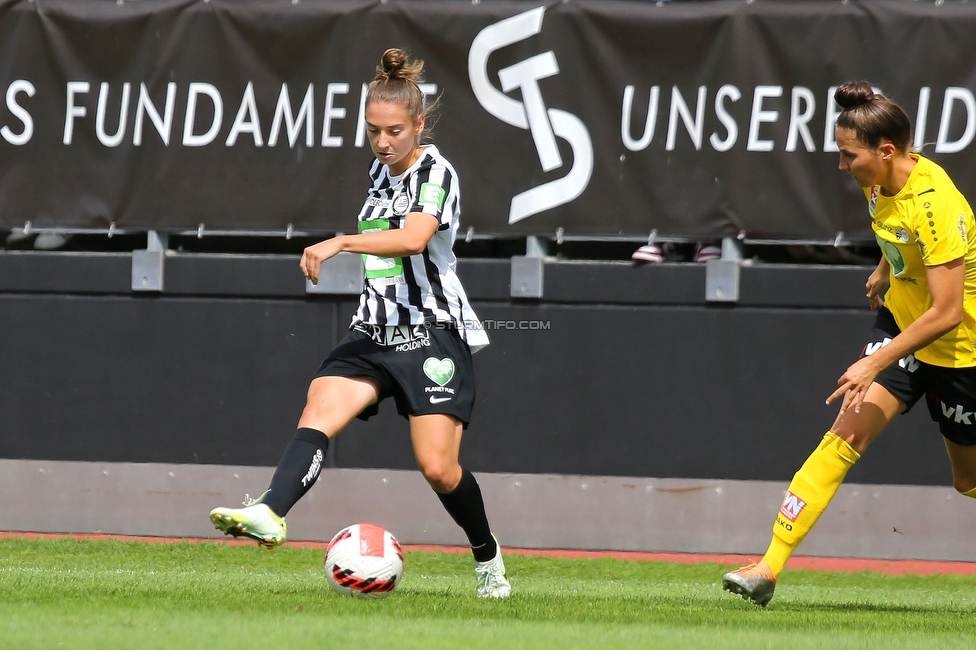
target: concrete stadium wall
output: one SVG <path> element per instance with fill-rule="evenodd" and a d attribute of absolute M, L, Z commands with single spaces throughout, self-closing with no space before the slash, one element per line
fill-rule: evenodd
<path fill-rule="evenodd" d="M 762 554 L 787 483 L 781 482 L 535 474 L 478 474 L 493 528 L 503 544 L 510 547 Z M 270 468 L 216 465 L 188 465 L 0 460 L 0 490 L 6 496 L 0 510 L 0 528 L 11 531 L 94 533 L 202 538 L 222 536 L 211 525 L 206 514 L 217 505 L 235 506 L 247 491 L 253 496 L 264 489 L 274 471 Z M 817 556 L 976 561 L 969 518 L 958 514 L 970 500 L 945 487 L 845 484 L 817 526 L 800 547 L 799 554 Z M 417 471 L 349 469 L 326 469 L 316 484 L 288 515 L 289 539 L 327 541 L 344 526 L 365 520 L 385 525 L 404 543 L 465 544 L 465 538 Z"/>
<path fill-rule="evenodd" d="M 483 477 L 496 526 L 517 545 L 758 552 L 768 539 L 773 514 L 790 477 L 830 425 L 836 409 L 822 405 L 841 372 L 856 358 L 873 318 L 863 304 L 864 267 L 742 266 L 738 302 L 718 304 L 705 301 L 705 269 L 697 264 L 648 266 L 545 260 L 545 294 L 538 301 L 511 298 L 509 260 L 461 260 L 459 270 L 480 317 L 501 323 L 540 322 L 546 329 L 499 328 L 490 332 L 493 344 L 475 356 L 479 384 L 475 415 L 462 447 L 462 463 Z M 0 457 L 17 476 L 0 511 L 0 529 L 201 535 L 211 506 L 238 503 L 244 492 L 259 493 L 293 432 L 309 377 L 347 327 L 355 297 L 307 294 L 294 256 L 167 255 L 165 291 L 149 294 L 132 291 L 130 254 L 0 253 L 0 411 L 3 415 Z M 956 541 L 957 507 L 973 506 L 951 492 L 948 461 L 937 429 L 920 406 L 894 423 L 850 473 L 845 489 L 803 551 L 831 555 L 968 559 Z M 368 484 L 378 472 L 399 485 L 393 522 L 407 541 L 459 542 L 457 532 L 415 470 L 405 425 L 386 402 L 377 418 L 352 424 L 329 449 L 327 478 L 290 518 L 291 529 L 304 537 L 325 538 L 350 521 L 371 518 Z M 156 469 L 179 476 L 164 506 L 142 493 Z M 150 508 L 170 512 L 171 529 L 148 531 L 137 519 Z M 92 476 L 113 476 L 124 468 L 135 468 L 106 492 L 93 491 Z M 51 466 L 62 476 L 55 491 L 41 470 Z M 429 516 L 442 522 L 416 531 L 411 521 Z M 721 534 L 710 538 L 707 523 L 718 521 Z M 245 473 L 248 481 L 207 479 Z M 827 517 L 842 517 L 832 534 Z M 35 506 L 33 519 L 16 513 Z M 180 521 L 191 510 L 194 524 Z M 564 517 L 579 531 L 566 531 Z"/>

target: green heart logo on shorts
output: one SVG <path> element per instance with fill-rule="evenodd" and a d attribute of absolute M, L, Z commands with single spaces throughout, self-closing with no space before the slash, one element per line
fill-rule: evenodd
<path fill-rule="evenodd" d="M 439 360 L 433 357 L 428 357 L 423 364 L 423 370 L 425 375 L 440 386 L 444 386 L 452 380 L 454 374 L 455 368 L 453 360 L 449 358 Z"/>

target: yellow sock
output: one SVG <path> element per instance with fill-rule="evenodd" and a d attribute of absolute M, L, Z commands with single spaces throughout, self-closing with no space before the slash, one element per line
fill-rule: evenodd
<path fill-rule="evenodd" d="M 769 546 L 762 560 L 770 566 L 774 576 L 778 576 L 783 569 L 786 562 L 793 553 L 795 546 L 789 544 L 778 536 L 774 534 L 771 539 Z"/>
<path fill-rule="evenodd" d="M 966 496 L 973 498 L 976 498 L 976 488 L 966 492 L 960 493 Z"/>
<path fill-rule="evenodd" d="M 769 564 L 774 576 L 778 576 L 786 562 L 826 508 L 844 479 L 847 472 L 860 456 L 849 444 L 832 432 L 828 431 L 821 442 L 793 477 L 773 527 L 773 538 L 762 560 Z"/>

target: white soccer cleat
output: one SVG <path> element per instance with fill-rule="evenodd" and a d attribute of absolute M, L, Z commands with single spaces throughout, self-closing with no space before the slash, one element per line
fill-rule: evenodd
<path fill-rule="evenodd" d="M 511 586 L 505 576 L 506 571 L 501 552 L 501 547 L 495 537 L 497 548 L 495 557 L 491 560 L 484 562 L 476 562 L 475 567 L 477 582 L 477 593 L 480 598 L 507 598 L 511 592 Z"/>
<path fill-rule="evenodd" d="M 266 505 L 261 503 L 261 499 L 253 500 L 246 496 L 243 508 L 239 509 L 219 507 L 212 510 L 209 518 L 216 528 L 228 535 L 249 537 L 269 549 L 273 548 L 285 542 L 287 534 L 287 528 L 284 518 L 278 516 Z"/>

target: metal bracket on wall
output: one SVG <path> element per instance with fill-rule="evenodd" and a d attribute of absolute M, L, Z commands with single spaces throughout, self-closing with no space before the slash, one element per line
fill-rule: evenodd
<path fill-rule="evenodd" d="M 132 291 L 149 292 L 162 292 L 164 287 L 164 262 L 166 250 L 168 246 L 168 234 L 151 230 L 147 231 L 147 249 L 132 250 L 131 287 Z"/>
<path fill-rule="evenodd" d="M 306 279 L 306 294 L 357 295 L 363 292 L 364 286 L 364 268 L 361 254 L 342 252 L 322 263 L 319 276 L 318 283 L 313 285 L 310 281 Z"/>
<path fill-rule="evenodd" d="M 722 242 L 722 259 L 706 261 L 706 283 L 705 298 L 707 302 L 737 302 L 739 298 L 739 289 L 740 269 L 743 259 L 742 243 L 738 240 L 731 238 L 724 238 Z"/>
<path fill-rule="evenodd" d="M 511 261 L 510 296 L 514 298 L 530 298 L 539 299 L 543 297 L 544 291 L 544 260 L 547 250 L 547 242 L 536 236 L 528 236 L 526 243 L 526 256 L 513 256 Z"/>

